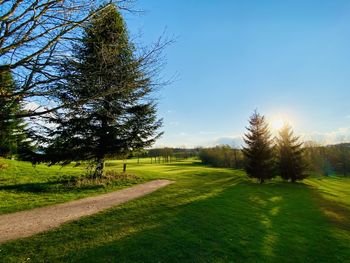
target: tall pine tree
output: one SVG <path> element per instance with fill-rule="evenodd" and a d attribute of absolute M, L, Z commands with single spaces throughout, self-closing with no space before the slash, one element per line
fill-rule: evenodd
<path fill-rule="evenodd" d="M 61 84 L 59 98 L 64 104 L 76 106 L 63 110 L 50 120 L 56 127 L 49 131 L 44 141 L 47 146 L 45 150 L 46 160 L 52 163 L 68 163 L 72 161 L 89 160 L 96 164 L 94 174 L 96 178 L 102 176 L 105 158 L 109 156 L 123 155 L 141 148 L 152 145 L 160 135 L 157 131 L 161 126 L 161 120 L 157 120 L 156 113 L 156 106 L 152 98 L 153 82 L 143 61 L 137 58 L 135 48 L 129 40 L 126 26 L 120 13 L 115 5 L 110 4 L 95 16 L 85 30 L 84 36 L 75 48 L 73 57 L 67 60 L 62 67 L 63 76 L 66 82 Z M 85 103 L 77 106 L 74 101 L 84 101 L 85 97 L 90 99 Z"/>
<path fill-rule="evenodd" d="M 305 172 L 306 166 L 303 155 L 304 151 L 303 146 L 302 148 L 303 143 L 299 142 L 299 137 L 294 136 L 292 128 L 286 123 L 283 128 L 279 132 L 279 137 L 277 138 L 278 152 L 278 167 L 280 176 L 285 180 L 290 180 L 293 182 L 304 179 L 307 175 Z"/>
<path fill-rule="evenodd" d="M 268 125 L 265 120 L 265 118 L 255 111 L 253 115 L 250 117 L 248 131 L 245 135 L 244 141 L 246 145 L 243 149 L 245 160 L 245 170 L 249 177 L 258 179 L 261 184 L 267 179 L 272 179 L 275 175 L 273 169 L 274 165 L 273 156 L 273 147 L 272 143 L 271 136 Z"/>

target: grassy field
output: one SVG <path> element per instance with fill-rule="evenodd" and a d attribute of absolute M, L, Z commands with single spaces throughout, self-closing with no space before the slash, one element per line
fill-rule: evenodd
<path fill-rule="evenodd" d="M 88 184 L 77 186 L 67 183 L 67 179 L 78 178 L 87 173 L 86 166 L 82 166 L 74 167 L 73 164 L 62 167 L 57 165 L 49 167 L 45 165 L 40 165 L 34 166 L 27 162 L 21 162 L 3 159 L 0 159 L 0 164 L 7 169 L 0 169 L 0 214 L 29 209 L 42 206 L 65 202 L 71 200 L 103 193 L 123 188 L 144 181 L 142 178 L 136 179 L 115 181 L 107 185 L 101 184 Z M 113 162 L 107 165 L 107 170 L 116 169 Z M 120 172 L 122 170 L 120 162 L 118 166 Z"/>
<path fill-rule="evenodd" d="M 61 228 L 26 239 L 10 242 L 0 245 L 0 262 L 186 262 L 350 262 L 350 180 L 337 178 L 311 178 L 302 183 L 293 184 L 276 181 L 260 185 L 246 178 L 242 171 L 206 167 L 196 162 L 183 162 L 168 164 L 145 164 L 149 162 L 142 160 L 142 164 L 130 163 L 128 170 L 140 177 L 145 181 L 157 178 L 173 179 L 175 183 L 145 197 L 78 221 L 66 224 Z M 59 190 L 55 193 L 47 192 L 24 193 L 2 187 L 1 200 L 16 199 L 16 195 L 26 194 L 39 206 L 56 202 L 55 195 L 60 202 L 108 190 L 102 189 Z M 47 168 L 43 166 L 37 167 L 34 172 L 33 168 L 23 166 L 21 172 L 16 177 L 15 182 L 40 184 L 46 180 Z M 49 169 L 55 178 L 67 174 L 79 174 L 82 168 L 67 167 L 63 171 L 56 166 Z M 28 209 L 21 204 L 17 210 L 15 201 L 11 201 L 1 212 Z M 109 169 L 120 169 L 120 162 L 109 162 Z M 10 186 L 9 177 L 2 172 L 0 179 Z"/>

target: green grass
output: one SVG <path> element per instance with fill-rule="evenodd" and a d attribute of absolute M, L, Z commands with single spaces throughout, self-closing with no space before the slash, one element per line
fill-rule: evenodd
<path fill-rule="evenodd" d="M 75 178 L 83 176 L 87 171 L 84 165 L 76 167 L 72 164 L 62 167 L 57 165 L 49 167 L 45 165 L 40 165 L 34 166 L 27 162 L 21 162 L 12 160 L 0 159 L 0 163 L 7 168 L 0 169 L 0 214 L 24 210 L 63 202 L 116 190 L 125 187 L 144 181 L 140 179 L 117 181 L 107 186 L 99 185 L 87 185 L 83 187 L 72 187 L 62 182 L 70 178 Z M 120 162 L 114 169 L 118 168 L 120 172 L 122 170 Z M 107 167 L 108 170 L 113 167 Z"/>
<path fill-rule="evenodd" d="M 302 183 L 293 184 L 276 181 L 261 185 L 247 179 L 242 171 L 206 167 L 196 163 L 187 162 L 168 164 L 144 164 L 138 165 L 134 162 L 128 165 L 128 170 L 146 180 L 158 178 L 172 179 L 176 182 L 147 196 L 84 219 L 67 224 L 56 230 L 40 234 L 30 238 L 10 242 L 0 245 L 0 262 L 24 262 L 29 258 L 28 262 L 350 262 L 350 180 L 338 178 L 309 179 Z M 120 163 L 111 161 L 110 169 L 119 167 Z"/>

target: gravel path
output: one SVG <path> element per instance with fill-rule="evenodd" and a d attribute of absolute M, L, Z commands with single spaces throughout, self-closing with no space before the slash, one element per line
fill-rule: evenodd
<path fill-rule="evenodd" d="M 0 215 L 0 243 L 19 238 L 27 237 L 57 227 L 66 222 L 79 219 L 80 217 L 87 216 L 123 203 L 150 193 L 173 182 L 168 180 L 156 180 L 138 185 L 125 189 L 109 193 L 68 202 L 56 205 L 8 214 Z"/>

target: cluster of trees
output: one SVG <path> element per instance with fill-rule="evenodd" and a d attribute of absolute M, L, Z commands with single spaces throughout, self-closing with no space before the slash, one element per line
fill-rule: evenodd
<path fill-rule="evenodd" d="M 249 177 L 258 179 L 261 184 L 266 180 L 274 178 L 278 175 L 285 180 L 289 180 L 293 182 L 304 179 L 310 172 L 309 163 L 316 165 L 316 161 L 309 158 L 316 158 L 317 155 L 310 151 L 320 150 L 313 147 L 306 147 L 300 142 L 298 137 L 294 135 L 291 127 L 286 125 L 280 130 L 277 138 L 272 138 L 268 125 L 265 120 L 265 117 L 256 112 L 254 112 L 249 121 L 248 131 L 244 138 L 245 146 L 243 149 L 236 149 L 229 146 L 219 146 L 208 148 L 200 149 L 199 156 L 203 163 L 218 167 L 223 167 L 239 169 L 245 169 Z M 332 147 L 321 147 L 322 149 L 326 148 L 329 149 Z"/>
<path fill-rule="evenodd" d="M 91 11 L 93 2 L 87 0 L 75 1 L 0 1 L 0 24 L 0 131 L 0 154 L 4 156 L 13 154 L 26 147 L 32 152 L 32 162 L 41 162 L 66 164 L 75 161 L 87 160 L 95 164 L 94 177 L 102 177 L 105 158 L 126 155 L 152 145 L 161 134 L 158 130 L 163 123 L 156 117 L 156 105 L 152 95 L 155 87 L 165 84 L 156 82 L 161 63 L 159 56 L 168 42 L 159 41 L 150 49 L 138 48 L 130 41 L 126 25 L 120 12 L 122 1 L 111 2 L 98 7 Z M 23 105 L 33 102 L 34 97 L 36 106 L 25 110 Z M 36 154 L 32 148 L 34 142 L 37 146 Z"/>
<path fill-rule="evenodd" d="M 213 165 L 211 166 L 218 167 L 225 167 L 227 168 L 242 169 L 244 166 L 243 152 L 239 149 L 233 148 L 228 145 L 224 145 L 222 146 L 218 146 L 210 148 L 204 148 L 200 149 L 199 153 L 199 157 L 204 164 Z"/>
<path fill-rule="evenodd" d="M 261 183 L 278 175 L 285 180 L 289 180 L 293 182 L 304 179 L 307 175 L 306 170 L 307 166 L 304 157 L 304 149 L 298 137 L 294 136 L 293 132 L 290 126 L 286 124 L 279 132 L 279 136 L 274 140 L 271 135 L 268 124 L 266 122 L 265 117 L 256 112 L 250 117 L 248 131 L 245 135 L 244 140 L 246 145 L 243 149 L 243 153 L 245 158 L 245 169 L 249 177 L 257 179 Z"/>
<path fill-rule="evenodd" d="M 160 162 L 167 163 L 172 162 L 173 153 L 174 153 L 172 148 L 166 147 L 162 148 L 158 148 L 150 149 L 148 152 L 147 156 L 151 158 L 151 163 L 162 163 Z"/>
<path fill-rule="evenodd" d="M 319 174 L 327 176 L 333 174 L 340 174 L 345 176 L 350 174 L 350 143 L 344 143 L 333 145 L 321 146 L 313 142 L 304 142 L 305 152 L 305 159 L 309 165 L 309 169 L 312 173 Z"/>

